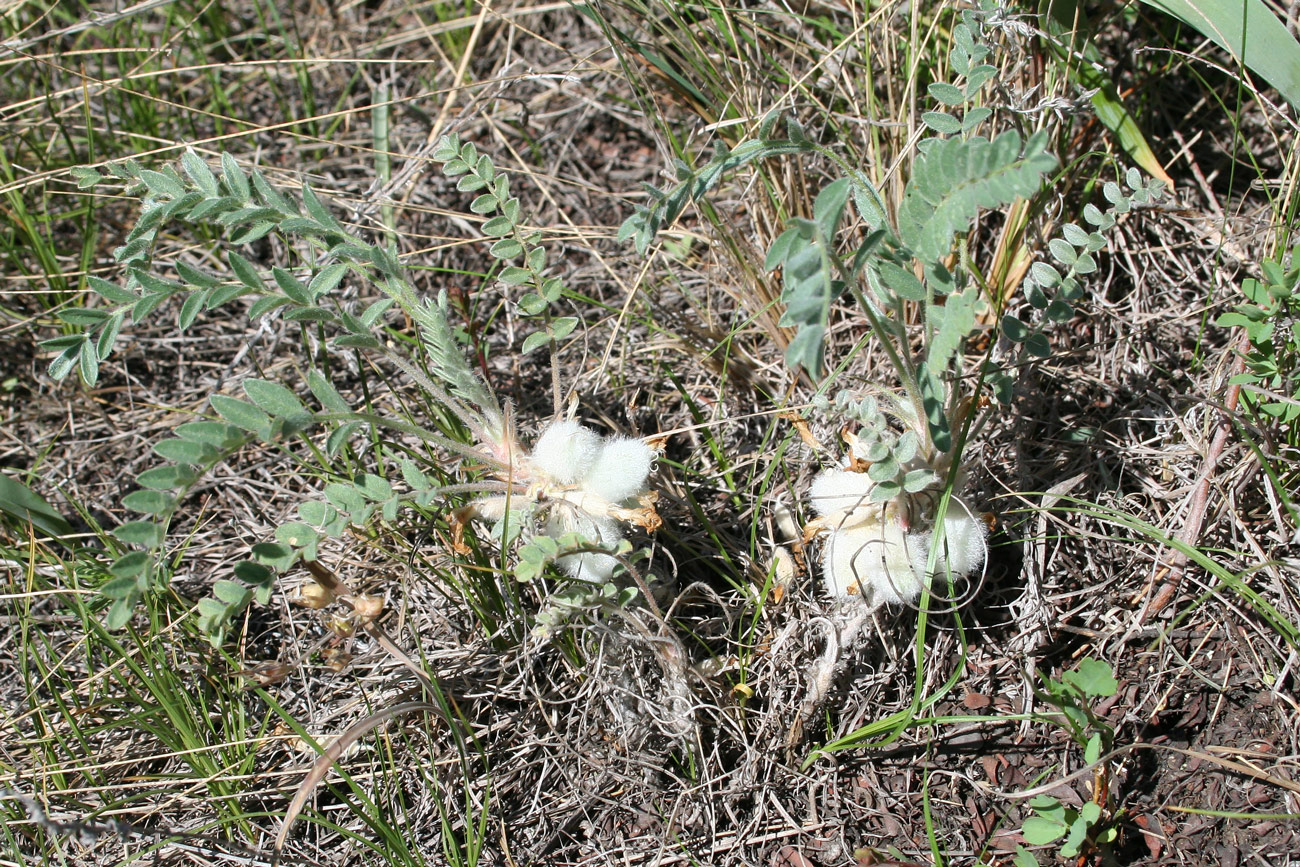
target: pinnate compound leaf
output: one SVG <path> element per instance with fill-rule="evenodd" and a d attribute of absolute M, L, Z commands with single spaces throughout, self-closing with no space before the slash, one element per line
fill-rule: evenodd
<path fill-rule="evenodd" d="M 801 367 L 814 375 L 820 374 L 824 359 L 824 342 L 826 327 L 822 325 L 805 325 L 800 327 L 787 348 L 785 361 L 792 367 Z"/>
<path fill-rule="evenodd" d="M 944 305 L 930 304 L 926 309 L 932 332 L 927 358 L 928 367 L 936 374 L 942 373 L 959 350 L 967 336 L 975 330 L 979 293 L 974 287 L 963 292 L 949 295 Z"/>
<path fill-rule="evenodd" d="M 936 140 L 917 160 L 898 213 L 898 226 L 901 239 L 926 262 L 937 261 L 949 253 L 955 234 L 968 230 L 981 209 L 1002 207 L 1021 197 L 1028 197 L 1038 190 L 1044 174 L 1056 168 L 1056 158 L 1046 150 L 1046 133 L 1035 133 L 1023 146 L 1019 134 L 1010 130 L 991 141 L 979 136 Z"/>
<path fill-rule="evenodd" d="M 704 196 L 731 172 L 751 162 L 775 156 L 816 150 L 816 146 L 807 136 L 793 116 L 786 116 L 786 139 L 761 138 L 744 141 L 732 149 L 720 148 L 715 157 L 695 172 L 683 163 L 678 166 L 678 185 L 666 192 L 649 188 L 651 202 L 648 207 L 640 207 L 621 225 L 618 235 L 620 242 L 632 237 L 638 253 L 644 253 L 661 228 L 676 221 L 688 205 Z"/>
<path fill-rule="evenodd" d="M 844 178 L 827 185 L 814 202 L 814 220 L 797 220 L 773 245 L 779 247 L 774 256 L 770 251 L 766 261 L 773 266 L 779 261 L 783 268 L 783 288 L 781 300 L 787 305 L 779 324 L 797 327 L 798 332 L 787 348 L 786 360 L 793 367 L 801 367 L 814 376 L 821 374 L 824 355 L 823 341 L 831 305 L 843 288 L 832 270 L 834 237 L 851 191 L 849 179 Z"/>

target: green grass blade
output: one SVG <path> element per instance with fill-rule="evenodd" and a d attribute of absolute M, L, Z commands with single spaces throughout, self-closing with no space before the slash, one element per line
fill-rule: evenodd
<path fill-rule="evenodd" d="M 1101 69 L 1104 59 L 1085 28 L 1085 21 L 1074 0 L 1052 0 L 1047 4 L 1045 19 L 1048 32 L 1052 37 L 1052 47 L 1060 61 L 1066 64 L 1068 76 L 1080 87 L 1094 92 L 1091 101 L 1098 118 L 1111 132 L 1120 146 L 1137 165 L 1150 175 L 1162 181 L 1171 189 L 1176 185 L 1152 150 L 1137 121 L 1126 107 L 1112 78 Z"/>
<path fill-rule="evenodd" d="M 1141 0 L 1146 4 L 1169 14 L 1189 25 L 1229 52 L 1245 67 L 1258 75 L 1279 91 L 1292 106 L 1300 107 L 1300 45 L 1283 24 L 1261 0 Z"/>

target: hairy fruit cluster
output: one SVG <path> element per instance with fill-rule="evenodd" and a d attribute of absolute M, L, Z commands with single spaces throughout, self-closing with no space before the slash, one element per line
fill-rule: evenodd
<path fill-rule="evenodd" d="M 654 508 L 655 497 L 647 483 L 657 452 L 643 440 L 624 437 L 603 437 L 574 421 L 562 418 L 549 425 L 538 438 L 531 453 L 513 464 L 508 482 L 512 486 L 507 494 L 474 501 L 461 517 L 493 521 L 498 535 L 504 521 L 527 522 L 542 534 L 557 540 L 574 533 L 597 549 L 614 549 L 623 538 L 623 524 L 633 524 L 652 531 L 662 524 Z M 602 584 L 612 576 L 618 561 L 610 554 L 597 550 L 566 554 L 555 561 L 567 574 L 584 581 Z"/>
<path fill-rule="evenodd" d="M 941 521 L 924 521 L 928 516 L 911 514 L 919 499 L 872 502 L 869 496 L 874 483 L 867 475 L 844 469 L 829 469 L 818 475 L 811 486 L 810 500 L 819 517 L 809 530 L 830 533 L 823 549 L 823 578 L 828 593 L 835 598 L 861 597 L 873 610 L 887 604 L 913 603 L 936 576 L 943 581 L 968 576 L 982 568 L 986 556 L 988 527 L 982 516 L 973 513 L 955 498 Z M 930 567 L 931 549 L 935 547 L 933 568 Z"/>

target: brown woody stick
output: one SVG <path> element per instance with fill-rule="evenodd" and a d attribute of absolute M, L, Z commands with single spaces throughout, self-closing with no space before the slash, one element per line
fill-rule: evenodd
<path fill-rule="evenodd" d="M 1190 505 L 1183 529 L 1177 539 L 1188 547 L 1193 546 L 1199 539 L 1208 507 L 1210 486 L 1232 427 L 1231 415 L 1237 410 L 1241 385 L 1228 384 L 1217 430 L 1204 459 L 1201 476 L 1191 495 Z M 1178 592 L 1186 570 L 1188 555 L 1182 549 L 1173 551 L 1166 561 L 1166 572 L 1163 584 L 1138 617 L 1138 625 L 1143 625 L 1149 617 L 1164 609 Z M 1249 348 L 1249 337 L 1243 329 L 1231 350 L 1236 356 L 1228 375 L 1229 380 L 1244 370 L 1244 354 Z"/>

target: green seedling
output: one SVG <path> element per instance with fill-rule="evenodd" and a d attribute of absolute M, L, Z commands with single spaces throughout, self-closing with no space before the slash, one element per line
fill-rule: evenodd
<path fill-rule="evenodd" d="M 1104 848 L 1115 842 L 1118 834 L 1110 791 L 1110 769 L 1107 757 L 1113 749 L 1114 728 L 1092 708 L 1097 700 L 1114 696 L 1118 685 L 1108 663 L 1085 657 L 1074 670 L 1066 672 L 1058 680 L 1039 674 L 1044 689 L 1035 693 L 1038 700 L 1058 709 L 1060 716 L 1055 718 L 1082 750 L 1085 763 L 1094 766 L 1093 798 L 1077 809 L 1066 805 L 1050 795 L 1038 795 L 1027 803 L 1034 815 L 1025 820 L 1021 832 L 1027 844 L 1045 846 L 1061 841 L 1058 850 L 1061 857 L 1074 859 L 1089 847 Z M 1036 867 L 1039 862 L 1033 853 L 1020 846 L 1015 856 L 1017 867 Z"/>
<path fill-rule="evenodd" d="M 1246 370 L 1230 379 L 1230 383 L 1242 386 L 1241 401 L 1253 411 L 1288 428 L 1291 444 L 1295 444 L 1293 424 L 1300 415 L 1300 317 L 1300 292 L 1296 289 L 1300 276 L 1300 244 L 1285 259 L 1265 260 L 1260 264 L 1264 279 L 1248 278 L 1242 282 L 1242 291 L 1248 300 L 1216 319 L 1218 327 L 1241 327 L 1245 332 L 1251 346 L 1242 359 Z"/>

